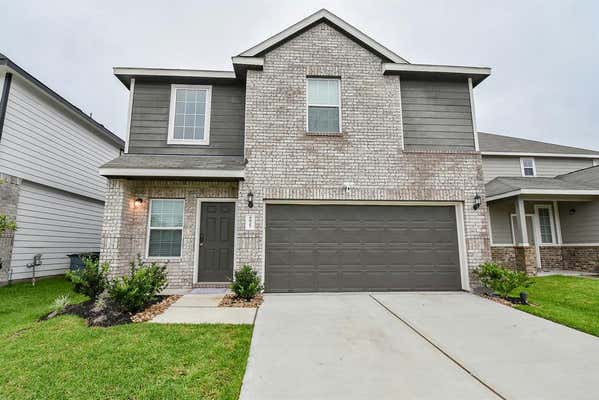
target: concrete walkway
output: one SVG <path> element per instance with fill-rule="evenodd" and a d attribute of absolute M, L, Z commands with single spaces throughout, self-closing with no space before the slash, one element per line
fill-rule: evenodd
<path fill-rule="evenodd" d="M 223 294 L 190 294 L 184 295 L 168 309 L 162 314 L 155 317 L 151 322 L 160 323 L 175 323 L 198 324 L 208 323 L 229 324 L 253 324 L 256 313 L 256 308 L 243 308 L 217 307 L 223 297 Z"/>
<path fill-rule="evenodd" d="M 465 293 L 424 294 L 420 293 L 390 294 L 347 294 L 267 295 L 257 316 L 250 356 L 241 392 L 240 400 L 301 399 L 524 399 L 598 399 L 596 374 L 599 369 L 599 339 L 484 299 Z"/>

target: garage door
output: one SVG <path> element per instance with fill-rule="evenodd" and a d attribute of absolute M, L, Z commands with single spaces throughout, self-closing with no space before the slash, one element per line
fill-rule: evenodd
<path fill-rule="evenodd" d="M 266 260 L 265 285 L 268 292 L 364 291 L 445 290 L 461 290 L 459 254 L 455 210 L 454 206 L 393 206 L 359 205 L 277 205 L 266 206 Z"/>

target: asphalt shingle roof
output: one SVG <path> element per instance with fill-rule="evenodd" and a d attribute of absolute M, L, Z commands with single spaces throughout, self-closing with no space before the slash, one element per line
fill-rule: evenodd
<path fill-rule="evenodd" d="M 225 156 L 185 156 L 163 155 L 129 154 L 124 154 L 112 160 L 100 167 L 101 168 L 138 169 L 206 169 L 214 170 L 215 169 L 230 170 L 243 170 L 245 166 L 245 161 L 243 157 Z"/>
<path fill-rule="evenodd" d="M 526 153 L 539 153 L 562 154 L 589 155 L 595 155 L 599 156 L 599 151 L 574 147 L 560 145 L 525 139 L 494 134 L 482 132 L 478 132 L 479 147 L 481 152 L 503 152 Z"/>

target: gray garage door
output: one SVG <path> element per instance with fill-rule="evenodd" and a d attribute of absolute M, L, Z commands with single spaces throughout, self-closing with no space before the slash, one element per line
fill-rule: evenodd
<path fill-rule="evenodd" d="M 265 285 L 268 292 L 362 291 L 443 290 L 459 290 L 461 286 L 455 207 L 410 206 L 329 205 L 266 205 L 266 266 Z"/>

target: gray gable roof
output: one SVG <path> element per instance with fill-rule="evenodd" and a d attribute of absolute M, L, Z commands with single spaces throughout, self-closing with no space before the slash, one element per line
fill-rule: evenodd
<path fill-rule="evenodd" d="M 6 56 L 0 53 L 0 67 L 4 66 L 24 79 L 28 81 L 44 92 L 55 100 L 63 105 L 82 119 L 90 126 L 104 137 L 123 150 L 125 142 L 119 137 L 84 112 L 51 89 L 32 75 L 16 64 Z"/>
<path fill-rule="evenodd" d="M 593 166 L 558 176 L 557 178 L 561 179 L 565 181 L 574 182 L 599 187 L 599 166 Z"/>
<path fill-rule="evenodd" d="M 131 169 L 213 169 L 236 170 L 243 170 L 245 167 L 245 160 L 243 157 L 229 156 L 186 156 L 164 155 L 128 154 L 124 154 L 110 161 L 99 168 L 108 168 Z"/>
<path fill-rule="evenodd" d="M 585 170 L 577 171 L 578 172 L 587 171 L 582 179 L 576 179 L 577 174 L 575 173 L 559 176 L 554 178 L 534 177 L 498 177 L 492 180 L 485 185 L 485 191 L 487 198 L 518 191 L 527 191 L 532 193 L 539 190 L 544 191 L 599 191 L 599 167 L 593 167 Z"/>
<path fill-rule="evenodd" d="M 560 145 L 525 139 L 488 133 L 482 132 L 478 132 L 479 147 L 481 152 L 508 152 L 534 154 L 538 153 L 559 154 L 586 155 L 597 155 L 599 158 L 599 151 L 574 147 Z"/>

